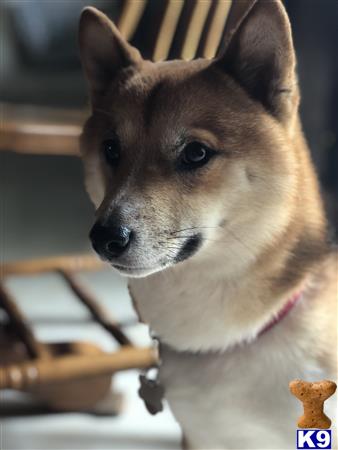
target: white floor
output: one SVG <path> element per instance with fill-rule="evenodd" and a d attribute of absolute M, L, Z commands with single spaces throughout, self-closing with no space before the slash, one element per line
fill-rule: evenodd
<path fill-rule="evenodd" d="M 0 253 L 2 260 L 10 260 L 85 251 L 89 249 L 87 235 L 92 219 L 92 210 L 82 189 L 81 178 L 81 169 L 76 159 L 29 157 L 1 154 L 0 159 Z M 124 396 L 123 413 L 117 417 L 78 413 L 39 414 L 39 409 L 24 398 L 25 406 L 21 414 L 4 415 L 10 405 L 13 409 L 23 398 L 12 392 L 0 393 L 0 450 L 61 449 L 178 449 L 180 441 L 180 432 L 168 408 L 156 416 L 149 415 L 137 394 L 138 384 L 138 372 L 132 371 L 118 374 L 115 378 L 115 386 Z M 114 348 L 113 341 L 107 333 L 91 322 L 88 313 L 74 298 L 57 275 L 48 274 L 38 277 L 9 278 L 5 283 L 18 299 L 18 303 L 31 322 L 38 337 L 45 341 L 88 340 L 109 351 Z M 126 288 L 126 281 L 108 269 L 97 273 L 80 274 L 81 278 L 99 298 L 114 318 L 125 324 L 125 332 L 139 345 L 149 344 L 148 329 L 143 325 L 137 324 Z"/>

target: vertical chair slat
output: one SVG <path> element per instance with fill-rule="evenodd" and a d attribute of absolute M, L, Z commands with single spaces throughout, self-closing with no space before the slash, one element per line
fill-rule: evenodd
<path fill-rule="evenodd" d="M 123 8 L 117 25 L 122 35 L 128 40 L 132 38 L 136 30 L 146 6 L 148 0 L 125 0 Z"/>
<path fill-rule="evenodd" d="M 201 56 L 205 58 L 213 58 L 215 55 L 219 46 L 223 33 L 228 15 L 232 2 L 232 0 L 217 0 L 217 3 L 213 12 L 213 15 L 209 23 L 204 44 L 202 51 Z"/>
<path fill-rule="evenodd" d="M 182 10 L 184 5 L 184 0 L 168 0 L 165 11 L 156 41 L 152 59 L 155 61 L 159 61 L 167 59 L 169 52 L 171 46 L 174 38 L 180 16 Z"/>
<path fill-rule="evenodd" d="M 187 60 L 193 59 L 195 57 L 198 46 L 209 11 L 212 5 L 212 0 L 196 0 L 193 6 L 192 13 L 190 17 L 182 47 L 180 53 L 180 58 Z"/>

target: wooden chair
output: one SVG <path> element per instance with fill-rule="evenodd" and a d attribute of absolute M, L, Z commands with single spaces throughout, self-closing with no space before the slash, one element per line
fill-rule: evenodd
<path fill-rule="evenodd" d="M 0 285 L 0 307 L 5 313 L 7 317 L 6 329 L 0 335 L 0 389 L 13 389 L 33 394 L 39 401 L 54 410 L 90 410 L 111 391 L 112 375 L 117 371 L 140 368 L 148 368 L 156 363 L 156 355 L 154 349 L 135 347 L 118 324 L 112 320 L 85 286 L 76 277 L 76 271 L 97 270 L 103 266 L 96 258 L 81 255 L 77 256 L 57 257 L 46 259 L 3 264 L 1 268 L 2 278 Z M 57 272 L 64 280 L 77 299 L 85 306 L 94 321 L 104 328 L 120 346 L 119 350 L 112 353 L 105 352 L 95 345 L 88 342 L 68 342 L 53 344 L 46 344 L 37 340 L 30 326 L 6 287 L 5 278 L 12 275 L 37 275 L 44 272 Z M 113 403 L 113 413 L 119 412 L 119 404 Z"/>
<path fill-rule="evenodd" d="M 0 354 L 0 389 L 15 389 L 33 393 L 54 409 L 86 409 L 93 405 L 108 392 L 112 374 L 119 370 L 149 367 L 155 363 L 156 356 L 151 348 L 135 348 L 117 323 L 107 321 L 106 316 L 86 287 L 79 283 L 75 275 L 78 270 L 97 270 L 102 264 L 92 255 L 82 255 L 74 257 L 57 257 L 49 259 L 0 264 L 2 279 L 0 283 L 0 306 L 8 316 L 9 324 L 7 331 L 0 341 L 6 343 Z M 38 341 L 5 285 L 5 278 L 10 275 L 30 274 L 34 275 L 46 271 L 56 271 L 62 276 L 72 291 L 90 312 L 94 320 L 104 327 L 121 346 L 119 352 L 107 353 L 88 343 L 44 344 Z M 231 0 L 162 0 L 155 11 L 156 21 L 146 28 L 151 34 L 147 37 L 150 44 L 148 51 L 154 61 L 176 58 L 189 59 L 199 56 L 210 58 L 216 54 L 222 37 Z M 1 129 L 0 138 L 0 150 L 29 154 L 78 155 L 78 138 L 88 111 L 40 107 L 29 105 L 0 104 Z M 146 0 L 125 0 L 118 23 L 119 29 L 128 40 L 132 40 L 142 25 L 150 3 Z"/>
<path fill-rule="evenodd" d="M 160 10 L 157 15 L 157 27 L 148 27 L 150 29 L 156 28 L 156 35 L 152 36 L 150 53 L 153 60 L 157 61 L 176 58 L 181 59 L 192 59 L 197 56 L 210 58 L 215 55 L 220 44 L 229 10 L 231 5 L 231 0 L 162 0 Z M 0 139 L 0 150 L 12 151 L 33 154 L 78 155 L 78 138 L 84 121 L 89 112 L 85 110 L 73 110 L 58 108 L 50 108 L 28 105 L 16 105 L 5 103 L 0 103 L 1 130 Z M 137 31 L 148 4 L 147 0 L 125 0 L 118 23 L 119 28 L 126 39 L 131 40 Z"/>

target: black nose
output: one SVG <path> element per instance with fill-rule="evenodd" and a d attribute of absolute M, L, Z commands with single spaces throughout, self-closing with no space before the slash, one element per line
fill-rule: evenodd
<path fill-rule="evenodd" d="M 131 240 L 132 233 L 131 230 L 124 226 L 103 225 L 98 221 L 92 228 L 89 236 L 91 240 L 93 248 L 99 255 L 108 259 L 117 257 L 121 255 L 127 248 Z"/>

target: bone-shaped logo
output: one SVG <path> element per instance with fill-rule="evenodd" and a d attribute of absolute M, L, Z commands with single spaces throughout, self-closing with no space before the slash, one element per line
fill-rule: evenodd
<path fill-rule="evenodd" d="M 331 425 L 331 421 L 324 413 L 324 401 L 335 393 L 337 386 L 333 381 L 325 380 L 317 382 L 308 382 L 300 380 L 294 380 L 289 383 L 289 387 L 292 394 L 298 398 L 303 403 L 304 413 L 298 420 L 298 428 L 309 428 L 328 429 Z"/>

